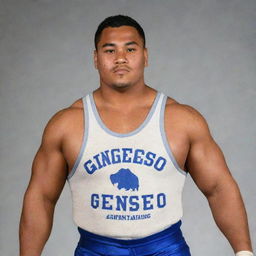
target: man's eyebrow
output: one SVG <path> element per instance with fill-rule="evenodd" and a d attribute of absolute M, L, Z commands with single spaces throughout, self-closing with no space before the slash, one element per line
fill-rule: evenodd
<path fill-rule="evenodd" d="M 107 47 L 114 47 L 116 45 L 113 43 L 105 43 L 102 47 L 102 48 Z"/>
<path fill-rule="evenodd" d="M 102 48 L 107 47 L 113 47 L 117 45 L 113 43 L 106 43 L 102 45 Z M 130 42 L 125 43 L 125 46 L 134 45 L 140 45 L 138 43 L 134 41 L 130 41 Z"/>
<path fill-rule="evenodd" d="M 138 45 L 138 43 L 134 41 L 130 41 L 132 42 L 127 42 L 125 45 L 127 46 L 132 45 L 136 44 L 134 45 Z"/>

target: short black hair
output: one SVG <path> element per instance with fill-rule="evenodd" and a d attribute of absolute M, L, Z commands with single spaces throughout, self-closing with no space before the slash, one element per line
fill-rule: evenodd
<path fill-rule="evenodd" d="M 137 21 L 132 18 L 128 16 L 122 15 L 114 15 L 116 16 L 112 16 L 108 17 L 100 23 L 95 34 L 95 35 L 94 39 L 95 49 L 97 49 L 97 46 L 100 40 L 100 37 L 103 30 L 108 27 L 113 27 L 130 26 L 135 28 L 136 29 L 143 40 L 143 45 L 145 48 L 146 43 L 144 31 L 143 29 Z"/>

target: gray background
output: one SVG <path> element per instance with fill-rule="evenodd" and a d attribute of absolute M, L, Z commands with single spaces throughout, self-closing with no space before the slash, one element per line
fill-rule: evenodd
<path fill-rule="evenodd" d="M 29 180 L 31 164 L 35 153 L 39 146 L 43 130 L 50 117 L 57 111 L 69 105 L 74 101 L 97 87 L 98 83 L 98 76 L 92 62 L 93 38 L 97 26 L 105 17 L 121 13 L 130 15 L 139 21 L 145 30 L 150 57 L 149 66 L 146 71 L 146 80 L 149 85 L 164 92 L 179 101 L 193 106 L 205 116 L 215 139 L 222 149 L 231 170 L 240 187 L 247 208 L 253 244 L 256 244 L 255 197 L 256 193 L 255 184 L 256 178 L 255 165 L 256 139 L 255 104 L 256 88 L 256 0 L 161 0 L 157 1 L 141 0 L 111 0 L 107 1 L 91 0 L 0 0 L 0 66 L 1 162 L 1 184 L 0 188 L 1 204 L 0 241 L 0 254 L 8 256 L 18 255 L 18 225 L 21 211 L 23 195 Z M 184 192 L 184 205 L 183 230 L 192 252 L 195 256 L 233 255 L 229 244 L 217 228 L 214 222 L 206 200 L 188 176 Z M 71 198 L 67 184 L 56 207 L 54 224 L 51 236 L 42 255 L 71 256 L 78 240 L 78 233 L 72 221 Z"/>

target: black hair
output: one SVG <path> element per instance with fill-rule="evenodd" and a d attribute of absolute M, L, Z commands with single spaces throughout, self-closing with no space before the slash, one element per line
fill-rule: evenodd
<path fill-rule="evenodd" d="M 133 27 L 136 29 L 143 40 L 143 45 L 145 48 L 146 43 L 144 31 L 140 24 L 132 18 L 128 16 L 122 15 L 114 15 L 116 16 L 112 16 L 108 17 L 100 23 L 95 34 L 94 40 L 95 48 L 96 50 L 97 48 L 97 44 L 99 43 L 101 34 L 104 29 L 108 27 L 112 27 L 129 26 Z"/>

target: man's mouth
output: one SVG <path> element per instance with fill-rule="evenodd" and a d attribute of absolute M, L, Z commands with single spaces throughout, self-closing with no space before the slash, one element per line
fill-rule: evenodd
<path fill-rule="evenodd" d="M 131 71 L 130 70 L 130 69 L 126 67 L 117 67 L 115 68 L 114 68 L 113 72 L 117 74 L 125 74 Z"/>
<path fill-rule="evenodd" d="M 119 75 L 124 74 L 125 74 L 129 72 L 128 70 L 124 69 L 117 69 L 117 71 L 116 69 L 114 73 L 117 74 L 121 74 Z"/>

